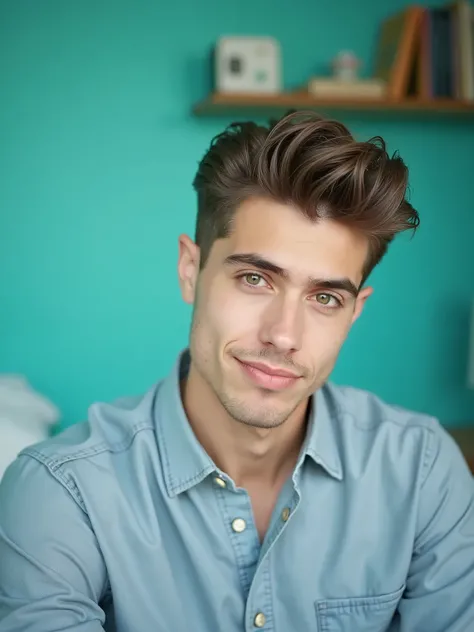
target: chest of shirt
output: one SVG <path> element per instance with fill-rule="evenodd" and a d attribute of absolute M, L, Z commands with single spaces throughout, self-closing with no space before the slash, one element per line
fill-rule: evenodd
<path fill-rule="evenodd" d="M 261 629 L 282 632 L 290 630 L 320 630 L 326 632 L 381 632 L 388 629 L 402 592 L 411 556 L 416 525 L 416 492 L 408 486 L 402 494 L 398 489 L 395 503 L 382 482 L 370 480 L 370 471 L 357 480 L 337 481 L 313 463 L 306 463 L 296 484 L 290 479 L 280 494 L 264 542 L 260 544 L 248 494 L 211 474 L 197 485 L 171 498 L 158 476 L 154 485 L 129 485 L 104 499 L 95 494 L 88 510 L 107 568 L 113 602 L 114 632 L 128 632 L 133 629 L 174 630 L 222 630 L 237 632 Z"/>

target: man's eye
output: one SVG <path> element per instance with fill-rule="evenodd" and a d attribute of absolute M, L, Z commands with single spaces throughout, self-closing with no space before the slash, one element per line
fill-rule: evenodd
<path fill-rule="evenodd" d="M 325 307 L 336 307 L 341 304 L 339 300 L 331 294 L 325 293 L 318 293 L 315 297 L 317 302 L 321 305 Z"/>
<path fill-rule="evenodd" d="M 262 281 L 264 284 L 265 282 L 262 276 L 255 273 L 248 273 L 243 276 L 245 283 L 251 286 L 257 286 L 261 285 Z"/>

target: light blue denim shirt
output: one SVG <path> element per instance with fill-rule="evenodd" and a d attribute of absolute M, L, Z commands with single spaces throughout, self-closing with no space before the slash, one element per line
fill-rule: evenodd
<path fill-rule="evenodd" d="M 194 436 L 179 399 L 179 360 L 171 374 L 142 397 L 92 405 L 88 422 L 74 425 L 61 435 L 25 450 L 8 470 L 0 487 L 0 632 L 97 632 L 104 629 L 119 632 L 307 632 L 466 632 L 474 630 L 474 481 L 455 443 L 435 419 L 388 406 L 369 393 L 328 383 L 314 395 L 307 437 L 293 474 L 279 497 L 265 539 L 260 545 L 248 494 L 216 467 Z"/>

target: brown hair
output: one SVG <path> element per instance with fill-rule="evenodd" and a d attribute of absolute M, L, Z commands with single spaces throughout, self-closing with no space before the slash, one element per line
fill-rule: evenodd
<path fill-rule="evenodd" d="M 396 154 L 389 156 L 383 138 L 375 137 L 366 142 L 357 142 L 343 123 L 323 118 L 310 112 L 292 112 L 266 127 L 251 122 L 233 123 L 223 132 L 215 137 L 200 163 L 193 184 L 198 196 L 198 209 L 195 240 L 201 251 L 201 268 L 205 264 L 214 241 L 229 234 L 234 213 L 239 204 L 251 196 L 262 196 L 294 206 L 310 220 L 329 218 L 351 226 L 363 232 L 369 238 L 369 253 L 363 276 L 363 282 L 386 253 L 388 245 L 396 234 L 407 229 L 416 229 L 420 223 L 418 213 L 405 198 L 408 184 L 408 170 L 402 159 Z"/>

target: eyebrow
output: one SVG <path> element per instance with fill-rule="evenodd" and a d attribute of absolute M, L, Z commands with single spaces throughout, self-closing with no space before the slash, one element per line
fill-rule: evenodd
<path fill-rule="evenodd" d="M 228 256 L 224 261 L 225 265 L 249 265 L 260 270 L 273 273 L 286 280 L 290 278 L 288 271 L 271 261 L 266 259 L 255 253 L 241 254 L 236 254 Z M 355 298 L 359 295 L 359 288 L 347 277 L 332 279 L 321 279 L 309 277 L 308 284 L 312 287 L 345 291 Z"/>

